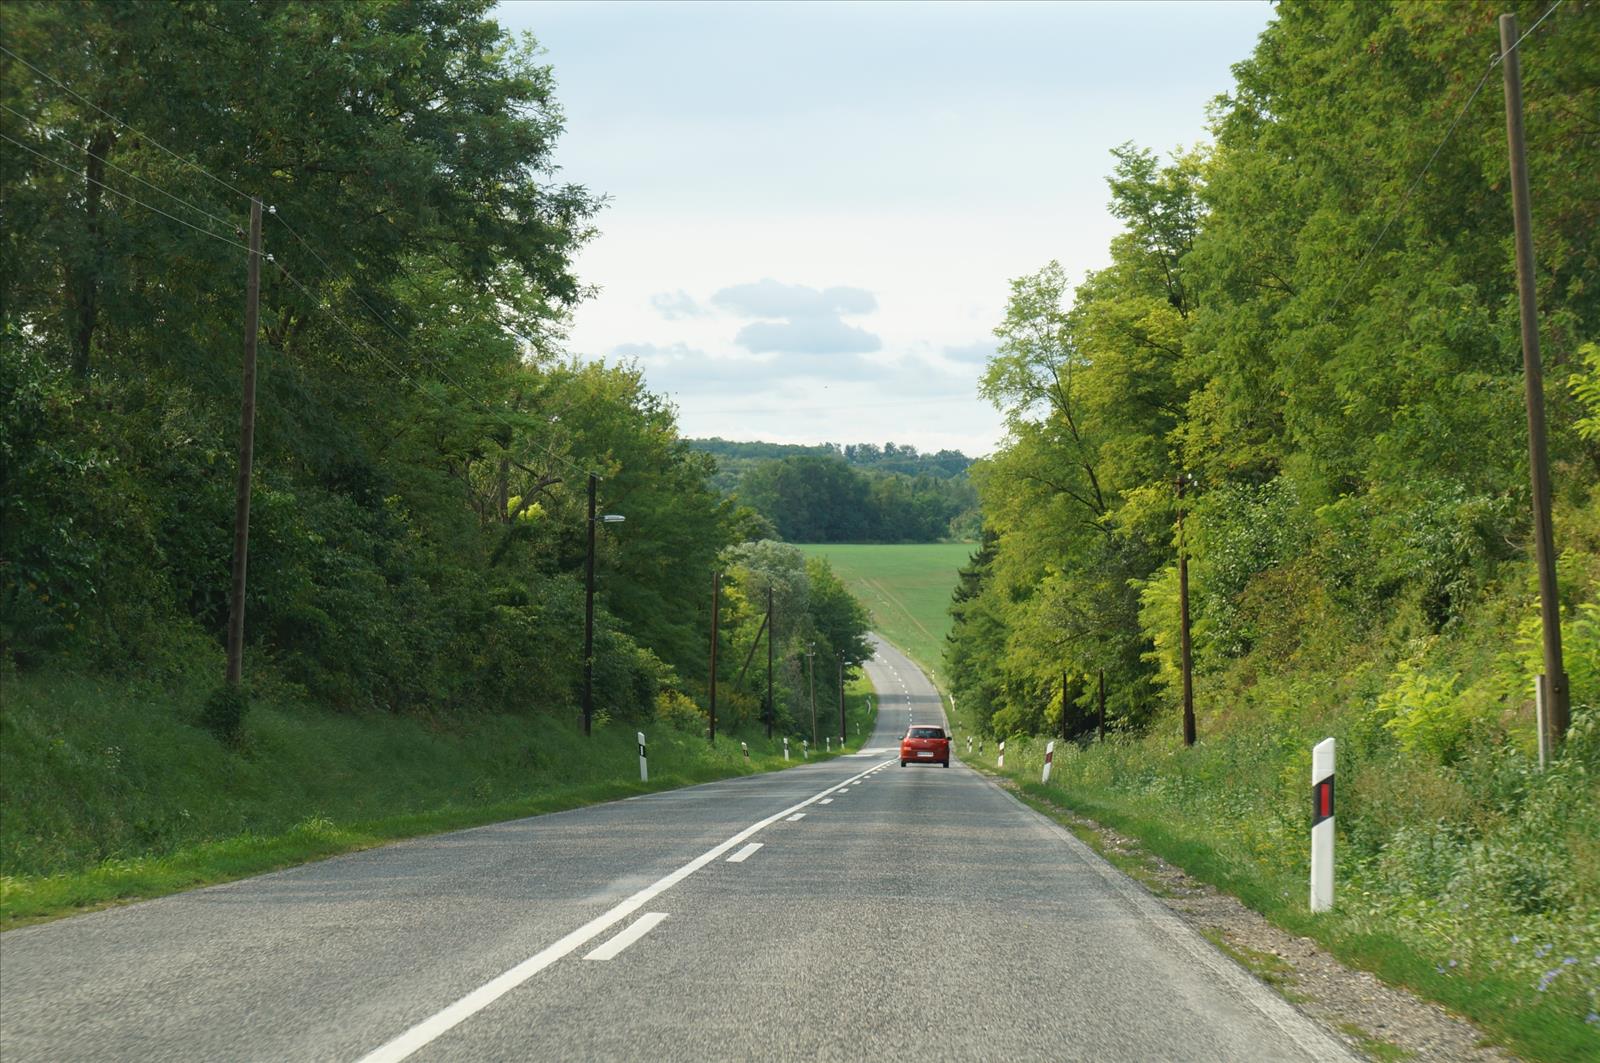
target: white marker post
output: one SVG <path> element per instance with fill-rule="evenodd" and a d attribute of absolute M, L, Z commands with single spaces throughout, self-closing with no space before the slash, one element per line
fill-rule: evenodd
<path fill-rule="evenodd" d="M 831 753 L 831 736 L 825 736 L 825 751 Z"/>
<path fill-rule="evenodd" d="M 1313 748 L 1312 783 L 1312 801 L 1310 910 L 1315 913 L 1332 910 L 1334 898 L 1334 797 L 1335 738 L 1328 737 Z"/>
<path fill-rule="evenodd" d="M 1048 783 L 1051 773 L 1055 741 L 1051 740 L 1047 745 L 1044 762 L 1041 783 Z"/>
<path fill-rule="evenodd" d="M 748 762 L 750 759 L 747 743 L 743 741 L 740 742 L 744 760 Z"/>
<path fill-rule="evenodd" d="M 641 732 L 636 732 L 638 744 L 639 766 L 641 782 L 648 782 L 647 752 L 645 735 Z"/>
<path fill-rule="evenodd" d="M 788 762 L 790 758 L 789 753 L 789 741 L 787 737 L 783 737 L 783 755 L 785 762 Z"/>
<path fill-rule="evenodd" d="M 997 768 L 1004 768 L 1004 759 L 1005 743 L 1003 739 L 998 745 L 998 749 Z"/>
<path fill-rule="evenodd" d="M 973 751 L 973 740 L 971 735 L 968 735 L 966 741 L 967 753 L 970 755 Z"/>
<path fill-rule="evenodd" d="M 809 741 L 805 739 L 802 739 L 802 743 L 803 759 L 809 759 Z"/>

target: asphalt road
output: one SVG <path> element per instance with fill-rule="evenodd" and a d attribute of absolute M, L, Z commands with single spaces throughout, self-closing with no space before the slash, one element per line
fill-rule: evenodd
<path fill-rule="evenodd" d="M 7 1061 L 86 1059 L 241 1060 L 759 1059 L 1348 1060 L 1345 1050 L 1065 832 L 962 765 L 899 767 L 895 752 L 906 724 L 944 719 L 936 691 L 905 657 L 884 644 L 868 670 L 881 695 L 878 730 L 862 755 L 403 843 L 232 884 L 0 935 L 0 1057 Z"/>

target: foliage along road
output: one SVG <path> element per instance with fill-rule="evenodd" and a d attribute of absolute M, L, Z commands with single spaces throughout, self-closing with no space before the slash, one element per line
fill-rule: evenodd
<path fill-rule="evenodd" d="M 1286 1003 L 1226 959 L 1070 836 L 964 766 L 898 768 L 896 740 L 910 721 L 943 721 L 937 692 L 907 657 L 882 642 L 867 670 L 881 697 L 876 734 L 860 753 L 830 761 L 394 845 L 220 887 L 4 934 L 0 1053 L 8 1062 L 69 1058 L 305 1058 L 361 1060 L 519 1058 L 891 1058 L 994 1058 L 1347 1060 L 1343 1049 Z"/>

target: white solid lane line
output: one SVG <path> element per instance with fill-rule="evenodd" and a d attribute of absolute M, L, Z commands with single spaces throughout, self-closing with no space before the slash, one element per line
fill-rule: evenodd
<path fill-rule="evenodd" d="M 550 965 L 574 951 L 642 907 L 656 896 L 666 891 L 762 830 L 820 799 L 825 790 L 801 802 L 784 809 L 746 828 L 566 935 L 554 943 L 449 1005 L 363 1057 L 359 1063 L 398 1063 L 516 988 Z"/>
<path fill-rule="evenodd" d="M 737 852 L 727 858 L 726 862 L 741 863 L 748 859 L 751 855 L 762 847 L 764 843 L 749 843 Z"/>
<path fill-rule="evenodd" d="M 668 916 L 666 913 L 652 912 L 643 915 L 631 925 L 598 948 L 586 955 L 585 959 L 603 961 L 612 959 L 647 933 Z"/>

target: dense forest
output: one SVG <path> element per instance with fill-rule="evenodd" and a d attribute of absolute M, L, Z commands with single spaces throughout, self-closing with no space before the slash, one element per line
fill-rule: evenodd
<path fill-rule="evenodd" d="M 454 718 L 475 709 L 549 711 L 571 721 L 581 684 L 587 475 L 599 475 L 599 506 L 626 519 L 599 532 L 596 705 L 631 718 L 704 712 L 713 571 L 724 568 L 727 655 L 752 638 L 767 585 L 779 583 L 780 723 L 798 709 L 795 653 L 809 643 L 854 665 L 865 656 L 863 616 L 825 566 L 780 546 L 743 545 L 766 525 L 709 486 L 714 460 L 678 436 L 673 411 L 632 368 L 580 361 L 562 351 L 564 315 L 586 292 L 571 263 L 593 232 L 600 198 L 559 175 L 551 159 L 564 118 L 534 41 L 512 39 L 489 16 L 489 0 L 398 4 L 351 2 L 311 4 L 7 4 L 5 15 L 0 352 L 0 630 L 8 671 L 75 670 L 155 682 L 221 681 L 220 641 L 228 615 L 250 195 L 266 203 L 246 624 L 246 682 L 262 689 L 289 689 L 330 707 Z M 755 712 L 748 699 L 727 696 L 734 717 Z M 763 690 L 764 655 L 745 687 Z"/>
<path fill-rule="evenodd" d="M 1057 767 L 1069 790 L 1238 856 L 1241 881 L 1303 868 L 1303 795 L 1312 742 L 1340 738 L 1341 870 L 1357 877 L 1343 904 L 1437 955 L 1538 981 L 1518 935 L 1548 934 L 1584 956 L 1594 954 L 1600 751 L 1600 91 L 1600 13 L 1592 3 L 1284 3 L 1211 112 L 1212 143 L 1165 156 L 1128 144 L 1110 160 L 1110 209 L 1123 224 L 1105 267 L 1076 280 L 1054 262 L 1016 280 L 981 391 L 1007 418 L 1004 446 L 974 467 L 986 532 L 956 591 L 947 666 L 961 711 L 991 735 L 1095 735 L 1102 675 L 1111 741 Z M 1533 679 L 1542 669 L 1511 205 L 1496 16 L 1509 7 L 1531 31 L 1521 49 L 1566 664 L 1574 710 L 1566 758 L 1541 775 L 1534 754 Z M 1198 748 L 1181 746 L 1180 550 L 1188 561 Z"/>
<path fill-rule="evenodd" d="M 690 441 L 692 446 L 714 456 L 718 467 L 711 483 L 769 521 L 773 532 L 789 542 L 930 542 L 944 539 L 975 540 L 980 524 L 976 491 L 966 473 L 972 460 L 950 449 L 922 454 L 912 445 L 838 444 L 803 445 L 729 441 L 716 438 Z"/>

